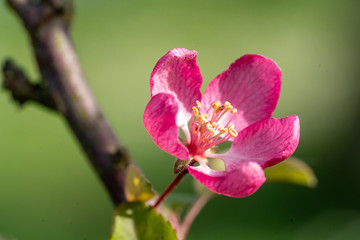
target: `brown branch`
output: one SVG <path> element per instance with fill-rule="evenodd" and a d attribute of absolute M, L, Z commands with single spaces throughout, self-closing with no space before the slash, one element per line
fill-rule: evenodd
<path fill-rule="evenodd" d="M 69 35 L 68 29 L 70 25 L 73 9 L 71 0 L 45 0 L 41 1 L 21 0 L 7 0 L 10 7 L 13 8 L 22 20 L 30 36 L 35 55 L 42 78 L 46 81 L 51 98 L 54 102 L 59 113 L 63 115 L 77 138 L 88 157 L 91 163 L 106 187 L 115 205 L 117 205 L 126 200 L 124 192 L 124 184 L 127 167 L 130 161 L 128 154 L 125 148 L 119 141 L 104 117 L 90 90 L 82 71 L 71 41 Z"/>
<path fill-rule="evenodd" d="M 12 61 L 8 60 L 3 64 L 3 88 L 11 92 L 14 100 L 21 106 L 27 102 L 30 101 L 40 104 L 52 110 L 56 110 L 56 105 L 46 86 L 42 83 L 33 84 L 20 68 L 15 65 Z"/>

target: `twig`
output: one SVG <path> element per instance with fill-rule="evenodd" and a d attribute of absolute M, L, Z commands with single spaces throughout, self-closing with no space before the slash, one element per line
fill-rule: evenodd
<path fill-rule="evenodd" d="M 21 106 L 28 101 L 32 101 L 33 102 L 38 103 L 52 110 L 56 110 L 56 105 L 52 97 L 43 83 L 33 84 L 20 68 L 15 65 L 12 61 L 8 60 L 4 63 L 3 70 L 3 88 L 9 90 L 12 94 L 13 99 Z"/>
<path fill-rule="evenodd" d="M 179 172 L 175 178 L 165 190 L 154 205 L 153 204 L 153 208 L 156 208 L 167 196 L 178 184 L 188 172 L 187 168 L 185 167 L 184 169 Z M 189 166 L 193 166 L 196 162 L 193 158 L 188 164 Z"/>
<path fill-rule="evenodd" d="M 127 167 L 130 161 L 128 154 L 124 146 L 119 142 L 114 133 L 101 112 L 90 90 L 83 74 L 71 41 L 69 35 L 68 30 L 71 22 L 73 9 L 71 0 L 44 0 L 40 1 L 22 0 L 7 0 L 8 4 L 19 16 L 22 20 L 30 36 L 34 52 L 41 75 L 48 87 L 48 92 L 56 106 L 57 111 L 64 116 L 69 125 L 88 157 L 91 163 L 106 187 L 111 197 L 114 204 L 117 205 L 126 200 L 124 192 L 124 184 Z"/>

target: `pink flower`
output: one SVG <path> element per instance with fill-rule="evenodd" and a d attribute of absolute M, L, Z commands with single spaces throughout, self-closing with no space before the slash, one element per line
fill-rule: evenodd
<path fill-rule="evenodd" d="M 246 55 L 238 59 L 219 75 L 209 84 L 202 97 L 200 90 L 202 82 L 202 77 L 196 62 L 197 52 L 184 49 L 173 49 L 163 56 L 155 66 L 150 79 L 151 98 L 145 110 L 143 119 L 145 127 L 156 144 L 163 150 L 182 160 L 194 159 L 198 162 L 198 166 L 187 166 L 189 173 L 201 183 L 214 192 L 233 197 L 245 197 L 254 193 L 265 182 L 264 168 L 271 166 L 289 157 L 295 150 L 298 144 L 300 133 L 299 119 L 295 115 L 277 119 L 271 117 L 279 97 L 281 82 L 281 70 L 273 60 L 260 55 Z M 211 168 L 208 163 L 208 158 L 219 158 L 223 160 L 225 167 L 225 171 L 218 171 Z M 211 148 L 226 141 L 232 141 L 230 149 L 224 153 L 214 153 Z M 184 132 L 186 140 L 179 139 L 179 127 Z"/>

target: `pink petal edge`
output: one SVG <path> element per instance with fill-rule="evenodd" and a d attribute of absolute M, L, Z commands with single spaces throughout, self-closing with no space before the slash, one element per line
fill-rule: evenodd
<path fill-rule="evenodd" d="M 272 59 L 259 55 L 244 55 L 233 63 L 222 73 L 212 80 L 206 89 L 201 102 L 204 110 L 209 109 L 213 101 L 219 101 L 223 104 L 225 101 L 229 101 L 238 111 L 235 115 L 233 121 L 235 128 L 238 132 L 250 125 L 258 121 L 262 120 L 271 116 L 277 104 L 280 92 L 281 84 L 281 71 L 277 64 Z M 222 123 L 228 122 L 232 114 L 228 114 L 224 116 Z"/>
<path fill-rule="evenodd" d="M 172 95 L 167 94 L 163 93 L 160 93 L 152 97 L 145 110 L 143 119 L 144 125 L 147 130 L 151 136 L 153 140 L 161 149 L 178 158 L 184 160 L 189 160 L 189 153 L 187 148 L 179 142 L 178 138 L 180 133 L 176 124 L 176 115 L 178 111 L 178 103 Z"/>
<path fill-rule="evenodd" d="M 196 167 L 192 166 L 188 166 L 188 170 L 191 175 L 210 190 L 216 193 L 224 195 L 231 197 L 239 198 L 246 197 L 252 194 L 257 191 L 260 186 L 264 183 L 266 179 L 262 167 L 258 163 L 249 161 L 250 162 L 242 162 L 237 165 L 236 169 L 229 170 L 223 171 L 217 171 L 209 168 L 209 167 L 202 165 Z"/>
<path fill-rule="evenodd" d="M 235 168 L 238 163 L 242 161 L 251 161 L 258 162 L 263 168 L 271 166 L 284 160 L 293 154 L 299 142 L 300 134 L 300 124 L 298 116 L 293 115 L 279 119 L 269 118 L 258 122 L 248 127 L 239 133 L 228 152 L 216 156 L 224 160 L 225 165 L 229 168 Z"/>
<path fill-rule="evenodd" d="M 150 80 L 151 97 L 159 93 L 166 93 L 174 96 L 179 103 L 178 105 L 179 109 L 177 116 L 177 126 L 182 127 L 187 126 L 187 123 L 191 116 L 192 112 L 192 107 L 196 105 L 196 100 L 201 100 L 201 94 L 200 89 L 202 82 L 202 77 L 198 66 L 196 62 L 197 52 L 181 48 L 171 50 L 162 57 L 157 63 L 151 75 Z"/>

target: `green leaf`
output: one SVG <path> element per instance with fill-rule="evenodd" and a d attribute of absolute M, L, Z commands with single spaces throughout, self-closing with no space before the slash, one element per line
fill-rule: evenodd
<path fill-rule="evenodd" d="M 127 202 L 120 205 L 117 209 L 114 217 L 113 228 L 110 240 L 162 240 L 177 240 L 176 232 L 172 227 L 169 222 L 164 219 L 156 210 L 151 207 L 146 206 L 143 202 Z"/>
<path fill-rule="evenodd" d="M 139 169 L 133 165 L 132 165 L 128 167 L 127 177 L 126 182 L 125 193 L 128 200 L 130 202 L 138 201 L 145 202 L 154 197 L 155 193 L 152 188 L 151 184 L 149 182 L 143 175 Z"/>
<path fill-rule="evenodd" d="M 291 157 L 286 160 L 282 162 L 271 167 L 265 169 L 265 174 L 267 181 L 272 182 L 282 182 L 296 184 L 308 187 L 315 187 L 317 184 L 317 179 L 312 169 L 303 161 L 295 157 Z"/>

